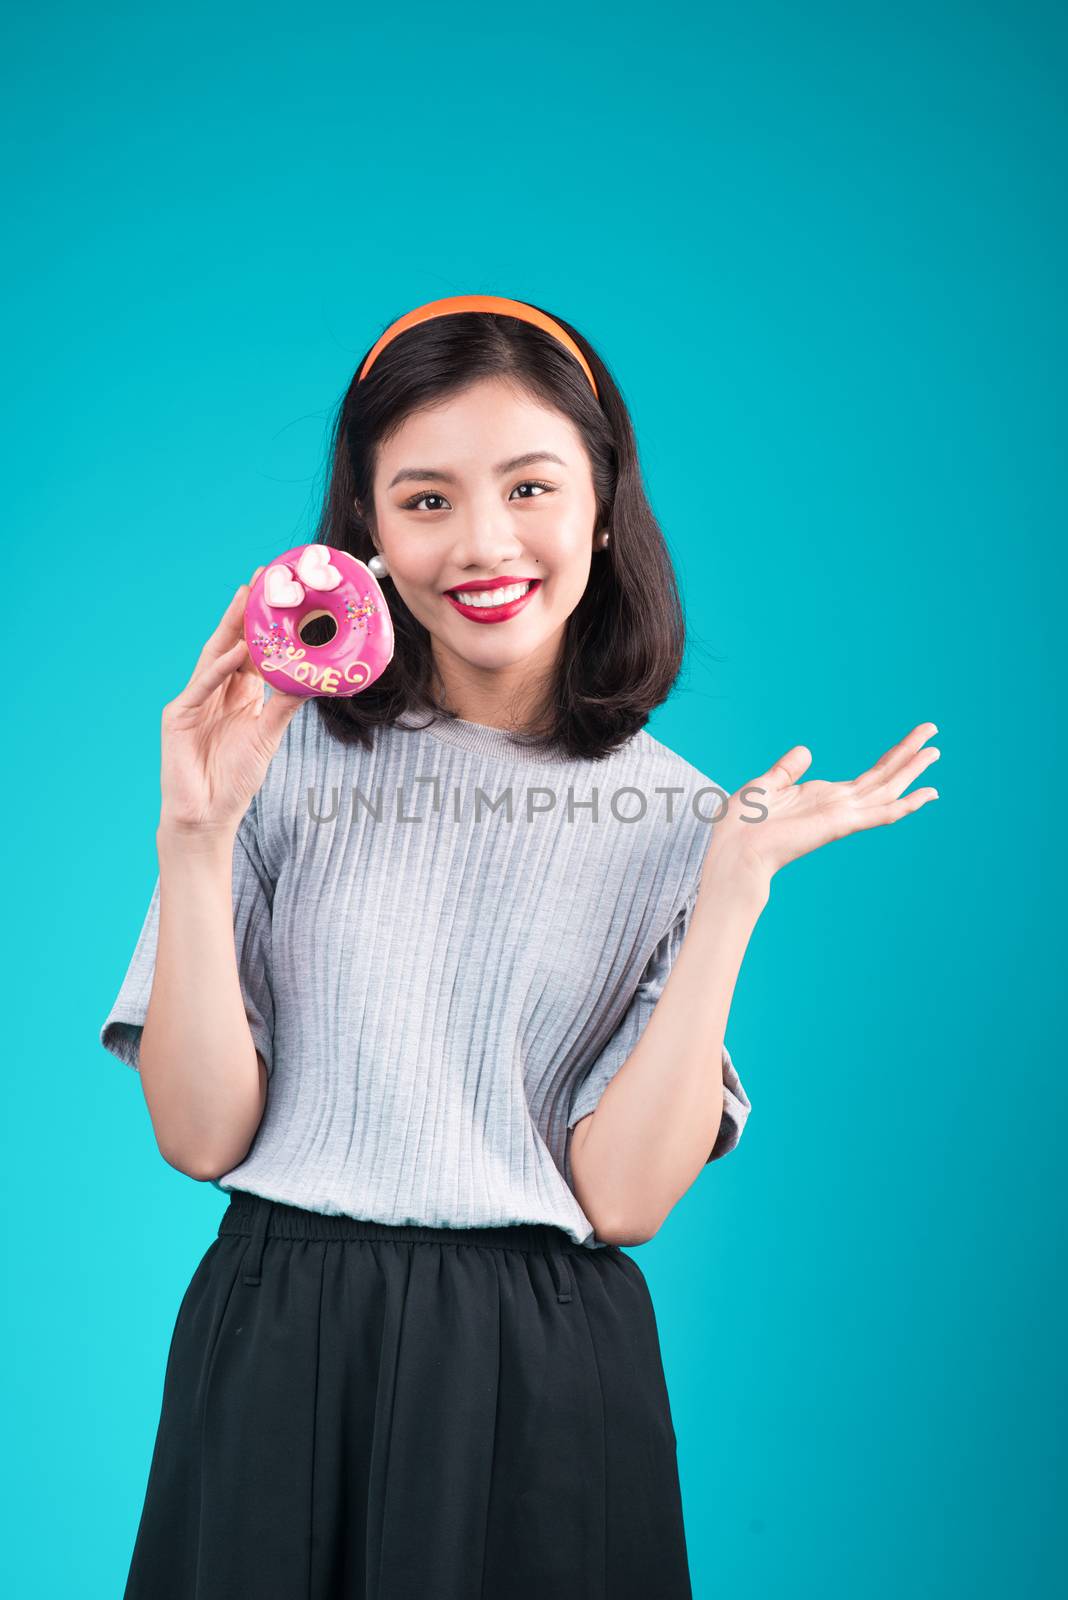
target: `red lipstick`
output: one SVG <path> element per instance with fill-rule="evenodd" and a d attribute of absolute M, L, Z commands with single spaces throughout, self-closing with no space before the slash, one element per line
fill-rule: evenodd
<path fill-rule="evenodd" d="M 505 579 L 476 580 L 457 586 L 455 590 L 445 592 L 445 596 L 459 613 L 470 620 L 487 623 L 507 620 L 518 613 L 528 602 L 540 586 L 542 580 L 519 577 L 510 577 Z M 529 584 L 527 591 L 516 599 L 501 605 L 491 606 L 472 606 L 461 603 L 457 598 L 457 593 L 471 593 L 508 587 L 524 582 Z"/>

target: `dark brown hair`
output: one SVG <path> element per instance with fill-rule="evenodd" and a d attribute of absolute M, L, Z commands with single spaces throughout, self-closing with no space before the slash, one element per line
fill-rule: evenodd
<path fill-rule="evenodd" d="M 562 318 L 555 318 L 582 349 L 598 383 L 598 401 L 577 361 L 550 335 L 520 319 L 495 313 L 465 312 L 437 317 L 405 330 L 384 348 L 363 383 L 353 377 L 332 429 L 330 476 L 316 538 L 367 562 L 377 552 L 371 535 L 376 452 L 411 413 L 487 378 L 502 378 L 570 418 L 582 437 L 590 459 L 597 506 L 596 528 L 611 532 L 606 550 L 594 550 L 588 585 L 566 625 L 562 655 L 538 734 L 526 741 L 574 757 L 601 759 L 631 737 L 670 693 L 682 665 L 685 627 L 678 587 L 665 540 L 644 492 L 630 416 L 611 374 L 585 338 Z M 317 697 L 317 708 L 328 731 L 339 740 L 372 748 L 374 727 L 391 724 L 403 710 L 450 722 L 457 715 L 440 704 L 429 635 L 387 577 L 382 580 L 395 630 L 395 654 L 385 672 L 365 690 L 349 698 Z M 312 622 L 304 638 L 315 644 Z"/>

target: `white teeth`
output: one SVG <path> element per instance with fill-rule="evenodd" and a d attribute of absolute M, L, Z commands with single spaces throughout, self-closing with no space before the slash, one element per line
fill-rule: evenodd
<path fill-rule="evenodd" d="M 462 604 L 477 607 L 489 607 L 507 603 L 524 595 L 532 587 L 529 581 L 494 590 L 483 590 L 469 593 L 453 591 L 454 597 Z"/>

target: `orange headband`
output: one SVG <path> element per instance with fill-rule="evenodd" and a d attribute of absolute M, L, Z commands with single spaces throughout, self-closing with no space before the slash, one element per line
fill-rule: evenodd
<path fill-rule="evenodd" d="M 524 302 L 491 295 L 459 295 L 429 302 L 406 313 L 389 326 L 371 349 L 360 371 L 358 381 L 362 381 L 383 349 L 401 333 L 413 326 L 438 316 L 464 312 L 492 312 L 522 319 L 548 333 L 567 349 L 582 366 L 595 396 L 600 399 L 591 368 L 574 339 L 550 317 Z"/>

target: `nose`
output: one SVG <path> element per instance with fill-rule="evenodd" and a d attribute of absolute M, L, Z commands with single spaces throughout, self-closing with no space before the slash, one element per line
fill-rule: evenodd
<path fill-rule="evenodd" d="M 524 547 L 509 519 L 498 508 L 493 511 L 479 512 L 473 511 L 466 522 L 455 522 L 456 537 L 451 556 L 451 563 L 458 571 L 472 566 L 491 574 L 498 566 L 522 558 Z"/>

